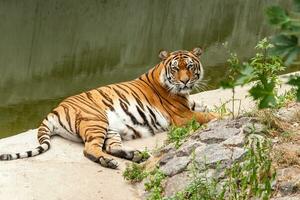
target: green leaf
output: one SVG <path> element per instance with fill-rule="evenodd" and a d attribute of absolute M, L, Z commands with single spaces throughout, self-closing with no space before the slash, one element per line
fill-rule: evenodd
<path fill-rule="evenodd" d="M 248 64 L 244 64 L 244 68 L 240 71 L 240 74 L 237 79 L 235 83 L 235 85 L 244 85 L 248 83 L 255 77 L 254 72 L 254 68 L 247 63 Z"/>
<path fill-rule="evenodd" d="M 259 83 L 252 87 L 249 91 L 250 95 L 256 100 L 259 100 L 259 108 L 270 108 L 275 106 L 276 105 L 276 101 L 275 94 L 274 95 L 275 82 L 269 81 L 262 81 L 262 83 Z"/>
<path fill-rule="evenodd" d="M 296 87 L 296 91 L 297 101 L 300 101 L 300 76 L 291 76 L 288 82 L 288 84 L 289 84 Z"/>
<path fill-rule="evenodd" d="M 297 58 L 299 53 L 300 53 L 300 46 L 298 46 L 298 37 L 297 37 L 293 35 L 288 35 L 280 34 L 272 38 L 272 41 L 275 47 L 275 48 L 272 49 L 271 53 L 278 55 L 285 59 L 285 64 L 288 65 L 292 64 Z"/>
<path fill-rule="evenodd" d="M 278 6 L 273 6 L 268 8 L 267 7 L 266 13 L 268 17 L 269 23 L 275 25 L 279 26 L 284 29 L 287 29 L 289 27 L 290 23 L 290 19 L 286 12 L 280 7 Z"/>
<path fill-rule="evenodd" d="M 294 10 L 298 12 L 300 12 L 300 0 L 294 0 L 293 3 L 294 1 L 294 6 L 295 6 Z"/>

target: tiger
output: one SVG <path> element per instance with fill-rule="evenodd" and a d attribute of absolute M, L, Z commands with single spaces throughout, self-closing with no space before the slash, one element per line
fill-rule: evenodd
<path fill-rule="evenodd" d="M 202 112 L 195 110 L 197 104 L 189 99 L 189 95 L 193 88 L 199 84 L 203 78 L 204 72 L 200 59 L 202 52 L 201 48 L 197 47 L 189 51 L 185 50 L 181 50 L 170 52 L 164 50 L 159 53 L 160 62 L 143 75 L 131 81 L 107 85 L 94 89 L 69 97 L 64 100 L 46 116 L 38 128 L 37 137 L 39 144 L 36 148 L 22 153 L 6 154 L 0 155 L 0 160 L 12 160 L 36 156 L 50 149 L 51 144 L 50 141 L 51 136 L 57 135 L 75 142 L 84 142 L 84 148 L 83 152 L 84 156 L 104 167 L 115 169 L 120 165 L 113 156 L 118 157 L 136 162 L 140 162 L 144 161 L 139 150 L 123 145 L 122 141 L 152 136 L 156 134 L 167 130 L 171 125 L 182 126 L 194 119 L 201 124 L 206 123 L 216 118 L 216 114 L 209 112 Z"/>

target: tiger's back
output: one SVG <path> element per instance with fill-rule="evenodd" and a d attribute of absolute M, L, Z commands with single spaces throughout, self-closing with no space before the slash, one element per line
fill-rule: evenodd
<path fill-rule="evenodd" d="M 197 83 L 203 75 L 203 69 L 198 57 L 201 53 L 198 48 L 190 52 L 186 51 L 177 51 L 170 54 L 162 51 L 160 55 L 163 61 L 138 78 L 132 81 L 105 86 L 82 93 L 68 98 L 61 102 L 43 121 L 38 130 L 38 140 L 41 145 L 34 149 L 25 153 L 9 154 L 4 154 L 0 156 L 0 160 L 10 160 L 34 156 L 46 151 L 50 148 L 50 137 L 57 134 L 74 141 L 83 141 L 85 145 L 84 150 L 84 155 L 90 159 L 101 164 L 103 167 L 115 168 L 119 165 L 110 155 L 116 156 L 138 162 L 143 161 L 139 151 L 122 145 L 122 140 L 129 140 L 143 137 L 147 137 L 166 130 L 170 124 L 182 125 L 194 117 L 201 123 L 205 123 L 214 118 L 213 114 L 207 113 L 194 112 L 191 108 L 189 100 L 189 92 Z"/>

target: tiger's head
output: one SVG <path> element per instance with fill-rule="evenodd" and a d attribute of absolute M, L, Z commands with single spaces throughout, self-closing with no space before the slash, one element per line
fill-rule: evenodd
<path fill-rule="evenodd" d="M 163 67 L 161 71 L 159 79 L 161 84 L 170 92 L 174 94 L 178 94 L 185 95 L 189 94 L 193 88 L 195 86 L 203 79 L 204 71 L 202 65 L 199 58 L 202 53 L 202 48 L 195 48 L 191 51 L 181 50 L 169 53 L 166 51 L 161 51 L 159 55 L 162 61 Z"/>

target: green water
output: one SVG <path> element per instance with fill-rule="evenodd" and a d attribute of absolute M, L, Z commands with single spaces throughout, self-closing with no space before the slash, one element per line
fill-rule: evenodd
<path fill-rule="evenodd" d="M 146 71 L 159 61 L 158 52 L 163 49 L 171 50 L 184 49 L 191 49 L 199 44 L 206 49 L 202 59 L 206 72 L 205 79 L 209 81 L 207 89 L 214 89 L 226 71 L 225 63 L 228 54 L 222 43 L 227 42 L 230 49 L 236 52 L 243 58 L 247 58 L 253 54 L 253 48 L 258 40 L 273 33 L 272 28 L 268 26 L 264 18 L 264 9 L 269 5 L 278 3 L 288 7 L 290 1 L 262 0 L 188 0 L 97 0 L 54 0 L 50 1 L 30 0 L 0 0 L 0 129 L 0 138 L 15 134 L 28 129 L 37 127 L 45 115 L 63 98 L 88 89 L 111 83 L 133 79 Z"/>

